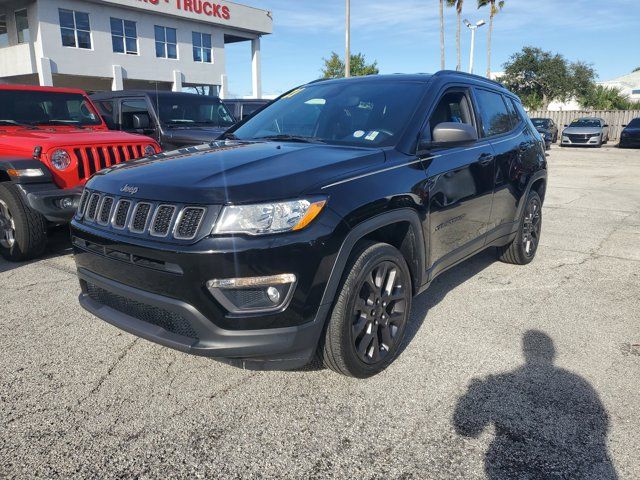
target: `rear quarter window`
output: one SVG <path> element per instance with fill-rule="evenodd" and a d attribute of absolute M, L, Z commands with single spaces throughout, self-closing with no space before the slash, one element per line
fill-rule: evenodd
<path fill-rule="evenodd" d="M 480 118 L 481 116 L 483 130 L 485 137 L 490 137 L 506 133 L 512 130 L 512 117 L 501 94 L 481 89 L 475 89 L 476 96 Z"/>

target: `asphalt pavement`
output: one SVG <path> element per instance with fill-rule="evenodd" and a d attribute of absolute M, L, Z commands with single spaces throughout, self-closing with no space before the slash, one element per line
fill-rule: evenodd
<path fill-rule="evenodd" d="M 640 151 L 611 148 L 566 150 L 554 147 L 549 156 L 549 187 L 543 211 L 542 241 L 535 261 L 526 267 L 501 264 L 489 250 L 445 273 L 414 301 L 408 343 L 397 360 L 384 373 L 367 380 L 346 379 L 327 370 L 311 369 L 292 372 L 250 372 L 204 358 L 190 356 L 136 338 L 87 314 L 77 305 L 78 284 L 65 230 L 57 230 L 47 258 L 23 264 L 0 263 L 0 478 L 369 478 L 439 479 L 524 478 L 543 478 L 640 479 Z"/>

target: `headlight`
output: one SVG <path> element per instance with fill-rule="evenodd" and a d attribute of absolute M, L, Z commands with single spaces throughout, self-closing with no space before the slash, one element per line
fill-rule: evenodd
<path fill-rule="evenodd" d="M 315 219 L 325 206 L 326 200 L 311 201 L 306 199 L 293 201 L 251 205 L 235 205 L 225 206 L 214 228 L 212 233 L 217 234 L 241 233 L 252 235 L 268 234 L 300 230 L 304 228 Z"/>
<path fill-rule="evenodd" d="M 156 152 L 154 147 L 151 145 L 147 145 L 144 149 L 144 155 L 147 156 L 155 155 Z"/>
<path fill-rule="evenodd" d="M 55 150 L 51 156 L 51 162 L 54 167 L 58 170 L 63 170 L 69 167 L 71 163 L 71 158 L 67 151 L 62 149 L 57 149 L 59 150 Z"/>

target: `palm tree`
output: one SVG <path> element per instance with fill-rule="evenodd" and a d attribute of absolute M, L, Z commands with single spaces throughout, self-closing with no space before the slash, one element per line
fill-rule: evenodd
<path fill-rule="evenodd" d="M 440 50 L 441 56 L 440 69 L 443 70 L 445 69 L 445 48 L 444 25 L 444 0 L 439 0 L 440 29 Z"/>
<path fill-rule="evenodd" d="M 453 7 L 455 6 L 457 14 L 457 26 L 456 37 L 457 59 L 457 63 L 456 70 L 461 71 L 461 46 L 460 42 L 461 32 L 461 16 L 464 0 L 447 0 L 447 7 Z"/>
<path fill-rule="evenodd" d="M 495 1 L 497 0 L 478 0 L 478 9 L 486 6 L 490 6 L 490 16 L 488 33 L 487 42 L 487 70 L 486 77 L 489 78 L 491 71 L 491 42 L 493 26 L 493 19 L 496 14 L 504 7 L 505 1 L 503 0 Z"/>

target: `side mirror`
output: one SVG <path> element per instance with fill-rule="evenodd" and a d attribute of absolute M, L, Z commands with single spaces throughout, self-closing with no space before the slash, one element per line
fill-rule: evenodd
<path fill-rule="evenodd" d="M 565 129 L 567 127 L 569 126 L 566 124 L 564 124 Z"/>
<path fill-rule="evenodd" d="M 150 128 L 150 118 L 148 114 L 144 113 L 138 113 L 132 115 L 132 123 L 133 129 L 138 130 L 145 130 Z"/>
<path fill-rule="evenodd" d="M 604 127 L 609 127 L 609 125 L 607 124 L 605 124 Z"/>
<path fill-rule="evenodd" d="M 449 122 L 443 122 L 436 125 L 432 135 L 433 139 L 432 144 L 439 146 L 452 146 L 460 144 L 472 143 L 478 140 L 477 132 L 474 126 L 465 123 Z"/>
<path fill-rule="evenodd" d="M 623 124 L 622 126 L 623 128 L 629 126 L 627 124 Z"/>

